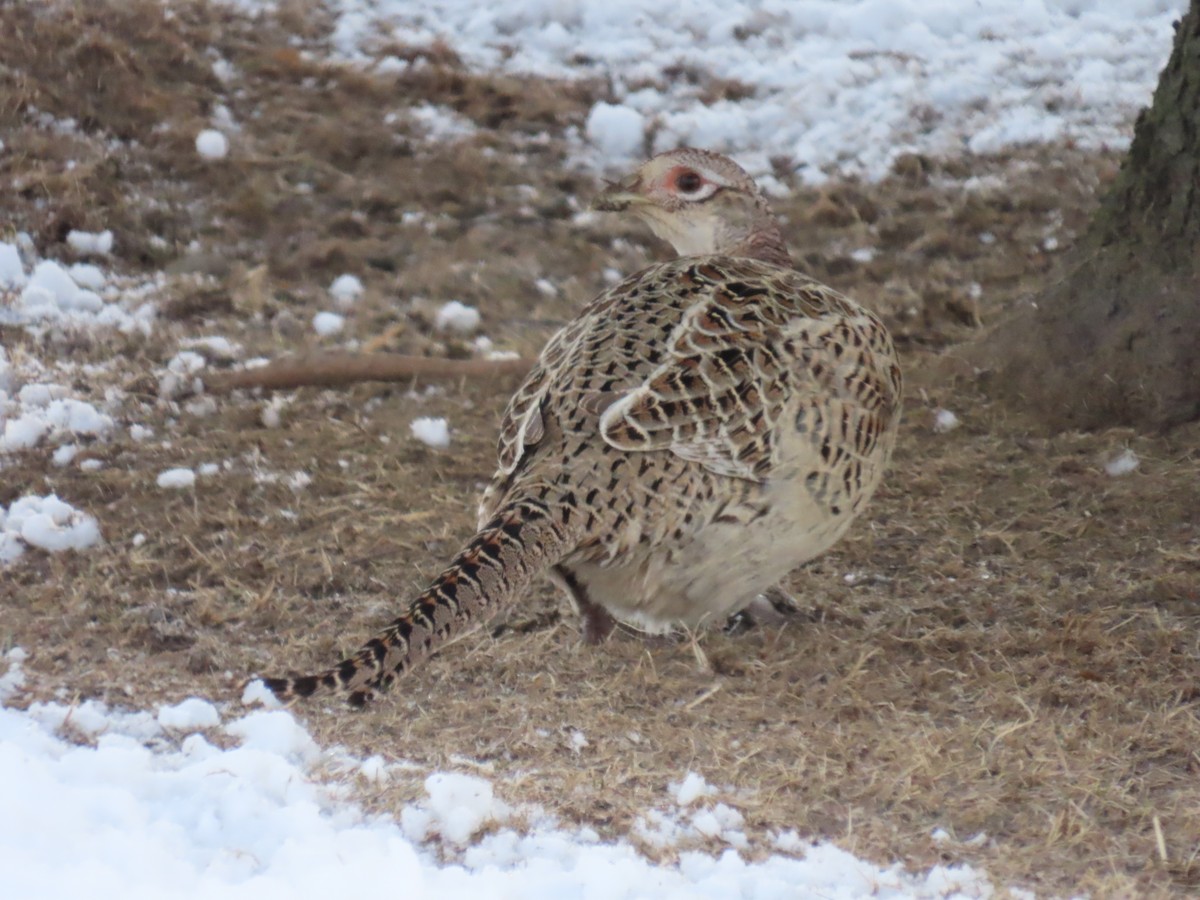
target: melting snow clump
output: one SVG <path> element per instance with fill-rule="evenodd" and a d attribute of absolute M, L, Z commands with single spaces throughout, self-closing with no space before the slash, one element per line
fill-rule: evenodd
<path fill-rule="evenodd" d="M 15 401 L 4 402 L 4 398 L 0 396 L 0 452 L 28 449 L 37 446 L 44 438 L 57 439 L 68 436 L 104 437 L 114 429 L 113 419 L 86 402 L 59 396 L 66 390 L 57 385 L 29 384 L 21 389 Z M 3 389 L 4 361 L 0 358 L 0 389 Z"/>
<path fill-rule="evenodd" d="M 360 297 L 365 289 L 361 280 L 352 274 L 344 274 L 337 277 L 330 286 L 329 293 L 339 308 L 344 310 L 352 306 Z"/>
<path fill-rule="evenodd" d="M 473 121 L 444 106 L 426 103 L 409 108 L 408 112 L 410 117 L 422 126 L 428 139 L 435 142 L 446 142 L 450 143 L 471 137 L 477 130 Z M 391 123 L 396 120 L 385 117 L 385 122 Z"/>
<path fill-rule="evenodd" d="M 27 280 L 17 246 L 0 241 L 0 289 L 15 289 L 23 287 Z"/>
<path fill-rule="evenodd" d="M 51 552 L 86 549 L 100 542 L 101 536 L 98 524 L 95 518 L 62 501 L 54 493 L 43 497 L 28 495 L 13 502 L 6 510 L 0 505 L 0 564 L 12 563 L 22 555 L 27 545 Z"/>
<path fill-rule="evenodd" d="M 212 703 L 194 696 L 172 706 L 164 706 L 159 709 L 157 717 L 158 724 L 167 729 L 192 731 L 217 727 L 220 723 L 220 716 L 216 708 Z"/>
<path fill-rule="evenodd" d="M 429 796 L 426 806 L 425 833 L 436 832 L 452 844 L 464 847 L 488 822 L 504 820 L 508 814 L 508 806 L 495 799 L 491 782 L 476 777 L 455 773 L 435 773 L 426 779 L 425 788 Z M 410 824 L 415 824 L 410 813 Z"/>
<path fill-rule="evenodd" d="M 481 317 L 477 309 L 457 301 L 449 301 L 438 310 L 435 320 L 435 327 L 440 331 L 454 331 L 466 334 L 474 331 L 480 325 Z"/>
<path fill-rule="evenodd" d="M 715 791 L 699 774 L 689 771 L 681 783 L 672 786 L 676 791 L 676 802 L 681 806 L 686 806 L 703 797 L 712 795 Z"/>
<path fill-rule="evenodd" d="M 447 421 L 443 418 L 422 417 L 413 420 L 410 426 L 413 436 L 429 446 L 440 449 L 448 447 L 450 442 L 449 431 Z"/>
<path fill-rule="evenodd" d="M 341 332 L 345 325 L 345 318 L 337 313 L 325 311 L 316 314 L 311 322 L 316 333 L 323 337 L 335 335 Z"/>
<path fill-rule="evenodd" d="M 960 425 L 960 421 L 957 415 L 950 410 L 938 408 L 935 413 L 933 426 L 933 430 L 938 433 L 946 433 L 955 429 Z"/>
<path fill-rule="evenodd" d="M 90 264 L 75 264 L 68 269 L 50 259 L 38 261 L 27 275 L 23 256 L 36 259 L 36 251 L 22 246 L 25 235 L 18 234 L 16 243 L 0 242 L 0 291 L 20 291 L 14 300 L 6 299 L 0 303 L 0 324 L 20 325 L 35 331 L 49 325 L 68 325 L 78 327 L 111 327 L 127 334 L 137 332 L 149 335 L 154 314 L 154 304 L 145 302 L 129 313 L 119 302 L 107 302 L 97 291 L 104 289 L 108 280 L 100 269 Z M 77 252 L 102 253 L 112 246 L 111 231 L 98 234 L 71 232 Z"/>
<path fill-rule="evenodd" d="M 223 133 L 214 129 L 205 129 L 198 134 L 195 141 L 195 146 L 198 153 L 206 159 L 217 160 L 225 158 L 228 153 L 228 141 Z"/>
<path fill-rule="evenodd" d="M 166 489 L 182 489 L 194 487 L 196 476 L 192 468 L 178 467 L 165 470 L 157 476 L 156 483 L 158 487 Z"/>
<path fill-rule="evenodd" d="M 1139 467 L 1140 459 L 1132 450 L 1127 448 L 1118 455 L 1105 464 L 1105 471 L 1109 476 L 1118 477 L 1131 473 Z"/>
<path fill-rule="evenodd" d="M 114 241 L 112 231 L 108 230 L 98 233 L 94 233 L 77 230 L 70 230 L 67 235 L 67 243 L 78 253 L 82 255 L 105 256 L 111 253 Z"/>
<path fill-rule="evenodd" d="M 98 291 L 105 287 L 107 280 L 103 271 L 98 267 L 89 263 L 76 263 L 69 266 L 68 273 L 74 282 L 81 288 Z M 109 231 L 103 234 L 111 234 Z"/>
<path fill-rule="evenodd" d="M 617 159 L 637 157 L 643 155 L 645 124 L 643 115 L 629 106 L 599 102 L 590 111 L 586 124 L 586 132 L 589 139 L 605 158 Z"/>

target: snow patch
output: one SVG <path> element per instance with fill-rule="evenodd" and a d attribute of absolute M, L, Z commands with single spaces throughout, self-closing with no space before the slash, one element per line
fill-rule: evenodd
<path fill-rule="evenodd" d="M 244 353 L 241 345 L 223 336 L 215 335 L 186 338 L 181 341 L 181 346 L 195 352 L 204 359 L 220 362 L 231 362 L 239 358 Z M 203 366 L 199 365 L 192 371 L 199 371 Z"/>
<path fill-rule="evenodd" d="M 222 731 L 237 744 L 226 749 L 193 732 L 177 744 L 165 733 L 222 727 L 218 708 L 199 697 L 151 712 L 116 710 L 91 699 L 73 706 L 35 702 L 26 712 L 0 706 L 0 782 L 5 785 L 5 815 L 0 818 L 0 865 L 6 873 L 6 897 L 108 896 L 156 897 L 177 895 L 182 884 L 199 900 L 245 894 L 301 898 L 370 894 L 383 882 L 409 885 L 414 896 L 459 898 L 487 896 L 582 898 L 775 896 L 886 897 L 901 900 L 990 897 L 994 887 L 971 867 L 936 867 L 922 876 L 872 865 L 828 844 L 807 844 L 792 833 L 775 838 L 781 850 L 804 851 L 803 859 L 775 855 L 750 863 L 732 850 L 717 855 L 691 850 L 680 852 L 677 865 L 650 863 L 625 841 L 603 842 L 592 828 L 561 829 L 542 815 L 518 832 L 507 826 L 514 813 L 485 778 L 439 771 L 425 778 L 426 799 L 402 809 L 399 819 L 368 814 L 347 801 L 345 787 L 317 779 L 318 765 L 380 780 L 389 767 L 378 757 L 358 761 L 341 750 L 322 753 L 306 730 L 285 710 L 258 711 L 225 723 Z M 22 689 L 24 652 L 15 648 L 3 657 L 7 667 L 0 679 L 0 702 Z M 718 805 L 699 819 L 705 829 L 727 836 L 740 827 L 740 812 Z M 441 848 L 416 846 L 436 839 Z M 440 862 L 447 852 L 461 861 Z"/>
<path fill-rule="evenodd" d="M 947 433 L 959 427 L 960 421 L 957 415 L 953 412 L 946 409 L 940 408 L 935 411 L 934 415 L 933 430 L 937 433 Z"/>
<path fill-rule="evenodd" d="M 1140 467 L 1140 459 L 1133 450 L 1127 448 L 1104 464 L 1105 472 L 1112 477 L 1120 477 L 1132 473 Z"/>
<path fill-rule="evenodd" d="M 604 158 L 616 161 L 644 156 L 645 130 L 645 117 L 639 112 L 627 105 L 598 102 L 590 111 L 585 126 L 587 137 Z"/>
<path fill-rule="evenodd" d="M 194 487 L 196 475 L 193 469 L 185 467 L 175 467 L 160 472 L 156 479 L 157 487 L 164 489 L 185 489 Z"/>
<path fill-rule="evenodd" d="M 330 295 L 339 309 L 346 310 L 353 306 L 364 292 L 364 287 L 360 279 L 352 274 L 342 274 L 333 281 L 329 288 Z"/>
<path fill-rule="evenodd" d="M 313 315 L 312 325 L 317 334 L 323 337 L 333 336 L 341 332 L 345 325 L 345 318 L 341 315 L 326 310 Z"/>
<path fill-rule="evenodd" d="M 41 260 L 26 274 L 19 234 L 17 244 L 0 242 L 0 291 L 20 291 L 14 299 L 0 303 L 0 325 L 18 325 L 34 331 L 43 331 L 51 326 L 82 328 L 114 328 L 124 333 L 150 333 L 154 315 L 154 305 L 147 303 L 135 304 L 138 295 L 145 292 L 146 287 L 108 291 L 110 279 L 98 267 L 88 264 L 76 264 L 67 269 L 54 260 Z M 100 235 L 92 235 L 93 240 L 77 237 L 88 233 L 72 232 L 80 246 L 99 249 L 112 244 Z M 120 302 L 126 298 L 132 311 L 127 311 Z M 36 256 L 30 244 L 28 255 Z"/>
<path fill-rule="evenodd" d="M 481 320 L 480 314 L 476 308 L 463 304 L 458 301 L 448 301 L 438 311 L 435 318 L 435 328 L 440 331 L 451 331 L 466 334 L 473 332 L 479 327 Z"/>
<path fill-rule="evenodd" d="M 435 773 L 425 780 L 425 789 L 428 795 L 425 808 L 430 815 L 427 825 L 427 834 L 433 831 L 454 845 L 465 846 L 486 824 L 504 821 L 508 815 L 508 807 L 494 797 L 492 784 L 484 779 L 457 773 Z"/>
<path fill-rule="evenodd" d="M 88 290 L 99 291 L 103 289 L 107 282 L 105 274 L 98 266 L 88 263 L 76 263 L 69 266 L 68 273 L 77 285 Z"/>
<path fill-rule="evenodd" d="M 111 433 L 115 426 L 112 418 L 87 402 L 71 398 L 50 399 L 66 390 L 56 385 L 26 385 L 14 400 L 4 401 L 4 396 L 0 393 L 0 453 L 31 449 L 46 439 L 54 441 L 72 437 L 102 438 Z"/>
<path fill-rule="evenodd" d="M 412 421 L 410 425 L 411 432 L 416 439 L 429 446 L 439 449 L 446 449 L 450 443 L 450 436 L 447 422 L 444 418 L 422 417 Z"/>
<path fill-rule="evenodd" d="M 447 107 L 425 103 L 412 107 L 407 111 L 410 118 L 416 121 L 430 141 L 451 143 L 469 138 L 475 134 L 477 130 L 473 122 Z"/>
<path fill-rule="evenodd" d="M 106 256 L 111 253 L 114 241 L 112 230 L 95 233 L 77 230 L 70 230 L 67 235 L 66 242 L 76 253 L 86 256 Z"/>
<path fill-rule="evenodd" d="M 7 509 L 0 505 L 0 564 L 12 563 L 22 556 L 27 546 L 53 553 L 86 549 L 102 541 L 97 519 L 61 500 L 54 494 L 43 496 L 27 495 L 13 502 Z"/>
<path fill-rule="evenodd" d="M 205 129 L 198 134 L 195 140 L 195 147 L 198 154 L 202 157 L 209 160 L 221 160 L 227 156 L 229 148 L 228 140 L 222 132 L 214 129 Z"/>
<path fill-rule="evenodd" d="M 1172 43 L 1172 21 L 1185 5 L 1179 0 L 1049 0 L 950 2 L 943 0 L 844 0 L 806 3 L 692 0 L 685 7 L 648 0 L 593 3 L 516 0 L 447 0 L 418 4 L 405 0 L 338 0 L 333 45 L 344 58 L 366 62 L 382 37 L 401 45 L 428 46 L 444 40 L 471 69 L 604 82 L 612 97 L 590 111 L 578 149 L 583 162 L 600 167 L 641 155 L 648 139 L 656 151 L 687 144 L 733 153 L 754 174 L 771 172 L 771 159 L 790 159 L 803 180 L 818 184 L 834 171 L 880 179 L 900 153 L 989 152 L 1027 143 L 1067 139 L 1087 148 L 1127 146 L 1135 113 L 1148 102 Z M 434 107 L 430 136 L 444 139 L 435 124 L 451 117 Z"/>
<path fill-rule="evenodd" d="M 27 279 L 18 249 L 15 245 L 0 241 L 0 289 L 19 289 L 27 283 Z"/>
<path fill-rule="evenodd" d="M 220 716 L 214 704 L 200 698 L 192 697 L 172 706 L 161 706 L 156 717 L 159 724 L 165 729 L 192 731 L 217 727 L 220 723 Z"/>
<path fill-rule="evenodd" d="M 715 789 L 707 783 L 703 777 L 696 773 L 689 771 L 680 784 L 671 786 L 675 792 L 675 798 L 678 805 L 687 806 L 704 797 L 710 796 L 715 793 Z"/>

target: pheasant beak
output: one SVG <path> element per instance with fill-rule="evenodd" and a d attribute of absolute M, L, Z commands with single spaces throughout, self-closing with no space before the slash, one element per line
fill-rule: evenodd
<path fill-rule="evenodd" d="M 592 200 L 590 205 L 592 210 L 598 211 L 617 212 L 625 211 L 631 206 L 644 204 L 649 202 L 641 191 L 641 174 L 635 173 L 622 178 L 619 182 L 612 182 Z"/>

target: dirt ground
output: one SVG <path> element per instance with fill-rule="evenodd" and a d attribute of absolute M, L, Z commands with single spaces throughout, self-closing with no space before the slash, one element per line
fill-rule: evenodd
<path fill-rule="evenodd" d="M 361 787 L 369 808 L 394 811 L 417 796 L 429 768 L 482 768 L 507 802 L 535 802 L 608 838 L 626 837 L 640 812 L 665 805 L 667 784 L 694 769 L 744 813 L 752 845 L 768 852 L 770 832 L 789 827 L 879 861 L 978 863 L 997 881 L 1052 895 L 1194 897 L 1200 882 L 1200 426 L 1152 437 L 1126 431 L 1040 436 L 951 372 L 942 355 L 1055 277 L 1119 157 L 1058 146 L 994 157 L 902 158 L 885 182 L 801 187 L 778 161 L 795 195 L 776 203 L 801 267 L 881 312 L 901 344 L 910 387 L 894 466 L 878 497 L 842 544 L 791 579 L 803 612 L 786 626 L 654 641 L 622 633 L 599 649 L 580 645 L 577 624 L 547 586 L 407 679 L 389 698 L 360 714 L 321 702 L 297 710 L 320 741 L 417 764 L 411 779 Z M 0 574 L 0 648 L 25 647 L 31 689 L 20 701 L 93 697 L 139 708 L 196 694 L 235 702 L 247 675 L 323 665 L 356 648 L 470 535 L 478 492 L 492 472 L 497 419 L 517 379 L 299 390 L 277 400 L 241 394 L 198 405 L 160 399 L 157 379 L 186 336 L 225 335 L 265 358 L 318 345 L 309 323 L 335 275 L 358 272 L 368 291 L 349 321 L 349 337 L 411 354 L 464 356 L 470 349 L 433 331 L 430 312 L 451 298 L 476 306 L 495 345 L 529 355 L 617 270 L 626 274 L 665 251 L 628 222 L 576 220 L 597 180 L 569 166 L 567 135 L 605 88 L 470 75 L 447 47 L 380 49 L 421 63 L 404 74 L 374 75 L 321 62 L 327 25 L 296 2 L 253 24 L 204 3 L 111 2 L 0 5 L 0 224 L 30 233 L 45 256 L 69 259 L 68 230 L 110 228 L 118 235 L 113 266 L 128 275 L 166 270 L 154 336 L 33 336 L 0 328 L 9 355 L 44 353 L 99 369 L 76 376 L 79 394 L 99 400 L 112 385 L 128 392 L 120 421 L 154 427 L 156 439 L 136 443 L 125 429 L 80 454 L 104 463 L 97 472 L 51 466 L 44 448 L 0 462 L 0 503 L 52 490 L 100 519 L 106 545 L 79 555 L 30 554 Z M 455 109 L 478 130 L 449 145 L 428 142 L 412 109 L 426 102 Z M 219 103 L 241 124 L 228 160 L 210 164 L 192 146 Z M 164 467 L 229 464 L 188 492 L 155 487 Z M 410 438 L 411 419 L 447 416 L 454 443 L 438 452 Z M 1103 464 L 1128 446 L 1142 461 L 1135 473 L 1111 478 Z M 963 424 L 944 434 L 931 427 L 936 408 L 953 409 Z M 229 83 L 213 74 L 214 49 L 236 69 Z M 266 428 L 261 413 L 275 402 L 282 424 Z"/>

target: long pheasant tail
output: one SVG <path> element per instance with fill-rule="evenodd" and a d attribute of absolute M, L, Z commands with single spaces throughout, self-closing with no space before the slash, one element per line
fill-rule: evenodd
<path fill-rule="evenodd" d="M 570 548 L 570 512 L 546 501 L 526 499 L 504 507 L 473 538 L 431 585 L 410 603 L 406 611 L 349 658 L 319 674 L 296 677 L 263 678 L 265 685 L 283 702 L 327 692 L 344 692 L 351 706 L 362 707 L 406 671 L 506 603 L 532 582 L 535 576 L 560 559 Z"/>

